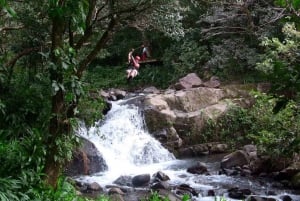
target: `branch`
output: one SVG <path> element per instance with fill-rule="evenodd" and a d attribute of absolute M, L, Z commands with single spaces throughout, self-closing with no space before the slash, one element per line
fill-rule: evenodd
<path fill-rule="evenodd" d="M 259 26 L 262 27 L 269 24 L 273 23 L 280 19 L 281 19 L 285 16 L 284 12 L 286 11 L 286 8 L 282 8 L 280 13 L 275 17 L 269 21 Z"/>
<path fill-rule="evenodd" d="M 106 6 L 108 2 L 106 0 L 106 2 L 103 6 L 98 9 L 96 9 L 96 2 L 95 0 L 90 0 L 89 5 L 89 9 L 88 14 L 86 18 L 85 24 L 86 28 L 84 33 L 83 35 L 78 41 L 75 47 L 76 50 L 80 49 L 87 40 L 92 36 L 93 32 L 93 26 L 97 20 L 99 14 L 102 9 Z M 95 12 L 94 16 L 93 18 L 93 14 Z M 95 11 L 96 10 L 96 13 Z"/>
<path fill-rule="evenodd" d="M 110 22 L 108 27 L 99 40 L 94 48 L 88 55 L 85 59 L 80 62 L 79 67 L 76 73 L 77 77 L 80 78 L 81 78 L 83 72 L 87 67 L 90 62 L 96 57 L 99 51 L 106 43 L 110 38 L 113 29 L 116 24 L 117 23 L 115 18 L 112 18 Z"/>
<path fill-rule="evenodd" d="M 31 48 L 28 48 L 20 52 L 12 59 L 5 64 L 6 67 L 13 67 L 18 60 L 22 57 L 26 55 L 28 55 L 33 52 L 40 50 L 41 47 L 35 47 Z"/>
<path fill-rule="evenodd" d="M 239 35 L 244 34 L 250 35 L 248 34 L 251 34 L 247 31 L 233 32 L 227 32 L 223 31 L 225 32 L 218 32 L 207 36 L 202 40 L 204 40 L 220 35 L 225 35 L 232 34 L 230 35 L 235 34 L 241 34 Z"/>
<path fill-rule="evenodd" d="M 238 30 L 241 30 L 246 31 L 247 29 L 243 27 L 236 27 L 222 26 L 223 27 L 219 26 L 217 27 L 213 27 L 206 29 L 204 29 L 200 32 L 203 34 L 213 31 L 223 29 L 229 29 L 233 30 L 231 29 L 236 30 L 234 29 Z"/>
<path fill-rule="evenodd" d="M 11 27 L 4 27 L 0 28 L 0 32 L 13 30 L 17 30 L 21 29 L 25 27 L 24 25 L 19 25 L 21 26 Z"/>
<path fill-rule="evenodd" d="M 106 0 L 106 4 L 104 4 L 101 8 L 97 9 L 93 19 L 91 19 L 91 15 L 88 15 L 87 19 L 86 20 L 86 29 L 84 34 L 78 41 L 75 47 L 76 50 L 80 49 L 87 40 L 92 36 L 93 32 L 93 27 L 95 26 L 96 22 L 100 22 L 110 18 L 113 18 L 114 15 L 119 16 L 123 14 L 130 14 L 130 15 L 124 18 L 124 20 L 134 16 L 145 11 L 145 10 L 149 9 L 149 5 L 148 7 L 144 5 L 147 5 L 145 1 L 143 5 L 139 2 L 133 6 L 132 6 L 128 8 L 122 9 L 115 12 L 110 12 L 107 14 L 99 18 L 98 17 L 100 13 L 101 9 L 102 11 L 108 3 Z M 91 9 L 95 9 L 91 7 L 90 8 L 89 13 L 93 12 L 91 10 Z"/>

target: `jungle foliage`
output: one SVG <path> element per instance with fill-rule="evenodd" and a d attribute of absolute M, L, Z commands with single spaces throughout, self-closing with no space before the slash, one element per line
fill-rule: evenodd
<path fill-rule="evenodd" d="M 115 87 L 133 90 L 152 85 L 161 88 L 166 88 L 188 73 L 195 72 L 204 79 L 208 79 L 211 75 L 218 75 L 223 82 L 248 82 L 267 81 L 272 83 L 273 89 L 269 95 L 255 94 L 257 102 L 251 110 L 236 111 L 227 119 L 232 122 L 232 127 L 217 131 L 225 138 L 229 132 L 242 132 L 243 139 L 254 141 L 260 145 L 262 151 L 269 152 L 275 149 L 274 154 L 279 155 L 284 154 L 290 156 L 294 152 L 299 152 L 299 35 L 299 0 L 238 1 L 174 0 L 126 0 L 122 1 L 82 0 L 77 1 L 67 0 L 14 1 L 0 0 L 0 169 L 0 200 L 88 200 L 75 195 L 75 190 L 61 173 L 65 161 L 72 157 L 72 150 L 81 144 L 74 134 L 78 118 L 85 119 L 91 123 L 94 119 L 101 118 L 101 110 L 104 106 L 103 100 L 89 96 L 95 91 Z M 130 48 L 136 48 L 136 54 L 140 53 L 140 47 L 143 42 L 149 44 L 152 56 L 163 61 L 163 65 L 141 66 L 140 75 L 131 83 L 126 85 L 125 74 L 127 53 Z M 276 146 L 283 143 L 286 147 Z M 264 116 L 259 112 L 265 111 Z"/>

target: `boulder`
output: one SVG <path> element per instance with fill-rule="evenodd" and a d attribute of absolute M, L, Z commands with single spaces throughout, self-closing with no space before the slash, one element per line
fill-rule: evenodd
<path fill-rule="evenodd" d="M 203 85 L 206 87 L 212 88 L 216 88 L 220 87 L 221 83 L 218 77 L 216 76 L 212 76 L 209 81 L 204 82 Z"/>
<path fill-rule="evenodd" d="M 169 176 L 164 173 L 160 171 L 159 171 L 153 175 L 153 180 L 156 181 L 165 181 L 170 180 Z"/>
<path fill-rule="evenodd" d="M 175 85 L 176 86 L 174 86 L 176 90 L 188 89 L 201 86 L 203 82 L 202 81 L 195 73 L 191 73 L 189 74 L 184 77 L 180 79 L 179 80 Z"/>
<path fill-rule="evenodd" d="M 64 172 L 68 176 L 89 175 L 97 172 L 101 172 L 107 170 L 108 168 L 106 163 L 102 156 L 102 155 L 97 149 L 93 143 L 86 139 L 82 138 L 83 142 L 83 146 L 75 151 L 74 151 L 72 159 L 67 165 Z"/>
<path fill-rule="evenodd" d="M 239 150 L 224 156 L 224 157 L 221 162 L 221 168 L 225 169 L 229 169 L 234 167 L 237 166 L 243 167 L 242 166 L 244 165 L 248 165 L 250 161 L 248 156 L 244 151 L 240 150 Z"/>
<path fill-rule="evenodd" d="M 179 80 L 180 86 L 177 90 L 169 89 L 163 92 L 152 94 L 146 94 L 142 103 L 143 104 L 145 121 L 149 132 L 155 136 L 171 152 L 176 152 L 184 146 L 187 147 L 191 145 L 199 144 L 208 139 L 207 136 L 203 136 L 203 132 L 207 125 L 208 120 L 213 123 L 218 121 L 221 118 L 233 107 L 249 107 L 253 102 L 249 93 L 250 89 L 255 89 L 255 85 L 243 86 L 245 85 L 233 85 L 218 87 L 220 88 L 203 87 L 201 79 L 197 79 L 195 74 L 190 74 Z M 217 153 L 223 151 L 227 147 L 216 147 L 216 149 L 210 151 Z M 219 140 L 219 136 L 215 135 L 210 141 Z M 193 84 L 189 83 L 194 77 L 197 81 Z M 210 81 L 217 81 L 217 77 L 212 77 Z M 187 149 L 183 152 L 187 153 Z"/>
<path fill-rule="evenodd" d="M 132 185 L 135 187 L 141 187 L 148 186 L 150 181 L 150 174 L 142 174 L 140 175 L 134 176 L 132 179 Z"/>
<path fill-rule="evenodd" d="M 201 156 L 205 155 L 209 153 L 224 153 L 227 151 L 228 147 L 228 145 L 216 142 L 213 142 L 209 143 L 205 143 L 188 146 L 184 148 L 180 148 L 178 152 L 178 157 L 184 158 L 187 157 L 194 157 Z"/>
<path fill-rule="evenodd" d="M 291 180 L 291 183 L 294 188 L 299 189 L 300 189 L 300 172 L 299 172 L 293 176 Z"/>
<path fill-rule="evenodd" d="M 197 162 L 197 164 L 193 166 L 188 168 L 187 171 L 188 172 L 192 174 L 203 174 L 207 175 L 209 174 L 208 171 L 207 167 L 204 163 L 200 162 Z"/>

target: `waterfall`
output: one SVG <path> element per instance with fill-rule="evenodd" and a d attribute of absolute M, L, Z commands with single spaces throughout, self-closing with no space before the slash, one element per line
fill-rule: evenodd
<path fill-rule="evenodd" d="M 174 155 L 172 154 L 166 149 L 154 138 L 147 131 L 142 113 L 136 105 L 120 104 L 122 102 L 112 102 L 112 108 L 104 119 L 96 123 L 96 125 L 88 129 L 81 127 L 79 134 L 83 137 L 93 142 L 102 155 L 108 166 L 108 172 L 104 174 L 108 177 L 117 177 L 121 175 L 136 174 L 139 172 L 143 171 L 143 166 L 148 167 L 147 171 L 149 171 L 149 166 L 164 162 L 171 161 L 175 159 Z"/>
<path fill-rule="evenodd" d="M 228 197 L 227 189 L 234 187 L 238 187 L 246 189 L 250 189 L 258 195 L 263 195 L 269 191 L 277 192 L 278 196 L 271 196 L 272 199 L 281 201 L 280 196 L 289 192 L 284 189 L 280 189 L 274 188 L 266 181 L 265 185 L 261 180 L 250 180 L 246 177 L 232 176 L 222 175 L 218 174 L 220 158 L 216 158 L 216 156 L 204 156 L 199 158 L 178 160 L 155 139 L 147 131 L 142 113 L 137 106 L 118 101 L 112 103 L 112 108 L 102 121 L 96 122 L 94 126 L 88 129 L 82 125 L 79 129 L 78 134 L 94 143 L 96 147 L 102 155 L 108 167 L 107 171 L 98 173 L 93 175 L 88 175 L 77 178 L 77 180 L 89 183 L 93 182 L 97 182 L 103 187 L 112 184 L 115 180 L 121 176 L 133 176 L 146 173 L 152 175 L 158 171 L 162 171 L 170 177 L 170 181 L 171 185 L 187 184 L 203 193 L 194 199 L 197 201 L 207 201 L 222 200 L 224 196 L 228 201 L 237 201 Z M 203 175 L 191 174 L 186 171 L 187 167 L 195 165 L 198 160 L 206 164 L 211 175 Z M 207 191 L 213 189 L 217 196 L 206 196 Z M 288 194 L 295 200 L 300 200 L 300 195 Z M 265 197 L 271 197 L 266 194 Z"/>

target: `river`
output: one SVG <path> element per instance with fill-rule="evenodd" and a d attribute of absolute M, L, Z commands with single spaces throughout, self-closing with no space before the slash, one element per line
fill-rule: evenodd
<path fill-rule="evenodd" d="M 83 176 L 76 179 L 86 182 L 97 182 L 103 187 L 108 185 L 112 185 L 115 180 L 121 176 L 135 176 L 141 174 L 148 174 L 152 175 L 160 170 L 170 177 L 169 183 L 173 186 L 184 184 L 188 184 L 199 192 L 199 196 L 192 198 L 198 201 L 215 201 L 217 197 L 220 201 L 224 196 L 228 201 L 236 200 L 228 198 L 228 189 L 235 187 L 249 189 L 255 194 L 272 198 L 279 201 L 283 195 L 289 195 L 294 201 L 300 201 L 300 195 L 290 190 L 277 187 L 276 182 L 268 181 L 264 178 L 250 178 L 238 176 L 227 176 L 224 174 L 219 174 L 220 166 L 220 161 L 223 155 L 208 155 L 200 158 L 180 159 L 176 159 L 174 155 L 167 150 L 155 139 L 150 134 L 147 130 L 142 113 L 136 105 L 128 104 L 124 101 L 117 101 L 112 103 L 112 108 L 102 121 L 96 122 L 94 126 L 88 129 L 83 126 L 79 130 L 79 134 L 85 138 L 93 142 L 104 158 L 108 166 L 108 170 L 89 176 Z M 185 170 L 193 165 L 198 161 L 205 163 L 208 168 L 210 175 L 195 175 L 189 173 Z M 211 190 L 215 192 L 216 197 L 207 196 L 207 192 Z"/>

